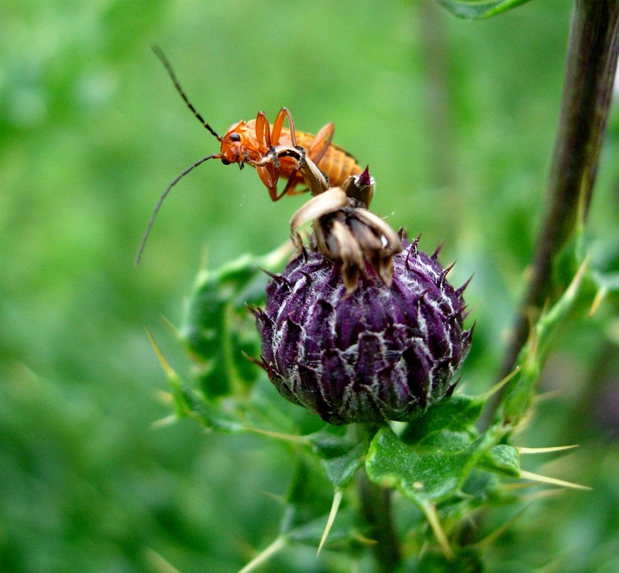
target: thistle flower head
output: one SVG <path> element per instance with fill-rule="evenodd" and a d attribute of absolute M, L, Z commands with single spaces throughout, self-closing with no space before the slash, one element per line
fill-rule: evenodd
<path fill-rule="evenodd" d="M 403 252 L 393 255 L 393 278 L 388 286 L 369 261 L 365 261 L 356 289 L 351 292 L 345 282 L 342 262 L 331 260 L 315 249 L 303 249 L 288 265 L 281 275 L 275 275 L 267 288 L 266 310 L 256 310 L 257 324 L 262 340 L 262 363 L 273 383 L 284 397 L 319 414 L 323 420 L 338 425 L 354 422 L 376 423 L 385 420 L 408 421 L 422 414 L 428 406 L 453 389 L 452 379 L 468 353 L 472 331 L 463 329 L 464 302 L 461 294 L 466 285 L 456 290 L 446 280 L 447 272 L 437 261 L 438 251 L 430 257 L 417 249 L 418 239 L 411 242 L 403 239 Z"/>

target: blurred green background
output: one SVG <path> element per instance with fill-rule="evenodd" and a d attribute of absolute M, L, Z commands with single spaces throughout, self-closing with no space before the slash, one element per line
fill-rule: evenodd
<path fill-rule="evenodd" d="M 167 562 L 182 572 L 234 573 L 275 537 L 283 508 L 278 500 L 292 477 L 295 456 L 287 448 L 259 437 L 206 434 L 190 420 L 156 430 L 150 424 L 170 413 L 157 394 L 168 386 L 144 330 L 151 329 L 173 367 L 187 373 L 190 364 L 161 317 L 180 324 L 184 299 L 204 258 L 211 268 L 247 252 L 264 254 L 287 240 L 289 217 L 307 198 L 294 196 L 273 204 L 254 171 L 210 161 L 179 183 L 165 203 L 138 268 L 132 260 L 155 203 L 169 182 L 194 161 L 218 150 L 216 140 L 190 115 L 149 46 L 156 42 L 166 51 L 191 101 L 218 132 L 263 110 L 271 120 L 283 104 L 291 110 L 298 129 L 315 133 L 325 122 L 336 122 L 335 141 L 369 166 L 379 185 L 372 210 L 415 235 L 423 231 L 422 248 L 430 251 L 444 238 L 443 263 L 459 260 L 450 277 L 457 286 L 475 271 L 467 299 L 479 324 L 462 383 L 469 392 L 486 390 L 493 382 L 534 244 L 557 122 L 571 5 L 563 0 L 536 0 L 491 20 L 473 23 L 457 20 L 432 2 L 324 1 L 303 2 L 130 0 L 13 0 L 0 6 L 0 571 L 171 572 Z M 528 469 L 594 486 L 593 493 L 570 492 L 537 501 L 488 552 L 492 571 L 619 571 L 619 326 L 616 301 L 606 301 L 594 319 L 578 321 L 564 334 L 543 378 L 542 390 L 558 392 L 541 403 L 521 443 L 534 446 L 581 443 L 578 452 L 554 461 L 548 456 L 533 460 Z M 619 115 L 613 110 L 591 213 L 590 234 L 597 257 L 619 271 Z M 329 550 L 316 560 L 312 548 L 289 549 L 260 571 L 351 571 L 350 566 Z"/>

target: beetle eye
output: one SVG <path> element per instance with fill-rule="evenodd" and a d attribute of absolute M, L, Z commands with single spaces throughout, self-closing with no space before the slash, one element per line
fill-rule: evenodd
<path fill-rule="evenodd" d="M 221 159 L 221 160 L 224 165 L 229 165 L 230 163 L 230 161 L 229 161 L 224 158 Z"/>
<path fill-rule="evenodd" d="M 230 134 L 228 136 L 231 141 L 238 142 L 241 140 L 240 134 L 234 132 Z"/>

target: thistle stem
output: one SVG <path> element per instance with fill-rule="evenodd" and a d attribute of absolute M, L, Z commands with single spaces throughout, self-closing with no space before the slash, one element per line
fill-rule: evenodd
<path fill-rule="evenodd" d="M 378 573 L 396 573 L 401 563 L 401 552 L 398 538 L 393 522 L 391 500 L 392 489 L 388 488 L 383 488 L 370 481 L 364 467 L 357 474 L 357 489 L 361 505 L 362 514 L 370 528 L 366 535 L 377 542 L 373 546 L 374 555 L 376 560 Z M 379 427 L 368 428 L 362 424 L 357 424 L 358 432 L 366 432 L 370 440 Z"/>
<path fill-rule="evenodd" d="M 610 104 L 619 48 L 619 0 L 575 0 L 569 37 L 565 77 L 558 130 L 548 184 L 546 209 L 537 239 L 530 280 L 520 306 L 510 342 L 501 371 L 501 378 L 511 371 L 529 333 L 529 318 L 532 309 L 541 309 L 551 293 L 552 275 L 557 256 L 577 230 L 584 227 L 592 195 Z"/>

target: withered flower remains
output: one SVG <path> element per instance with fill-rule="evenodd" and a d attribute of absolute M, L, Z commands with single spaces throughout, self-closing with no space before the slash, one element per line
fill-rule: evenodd
<path fill-rule="evenodd" d="M 409 421 L 424 413 L 427 407 L 453 390 L 452 380 L 468 353 L 472 332 L 463 327 L 465 305 L 462 296 L 466 284 L 456 290 L 445 280 L 450 268 L 444 269 L 437 260 L 438 250 L 430 257 L 417 249 L 418 239 L 410 242 L 365 208 L 370 177 L 367 171 L 338 188 L 329 189 L 310 200 L 292 219 L 293 237 L 302 222 L 313 220 L 314 236 L 308 249 L 297 243 L 300 249 L 281 275 L 275 275 L 267 287 L 266 310 L 255 310 L 262 341 L 261 365 L 267 370 L 270 379 L 284 397 L 319 414 L 324 421 L 337 425 L 355 422 L 378 423 L 387 420 Z"/>

